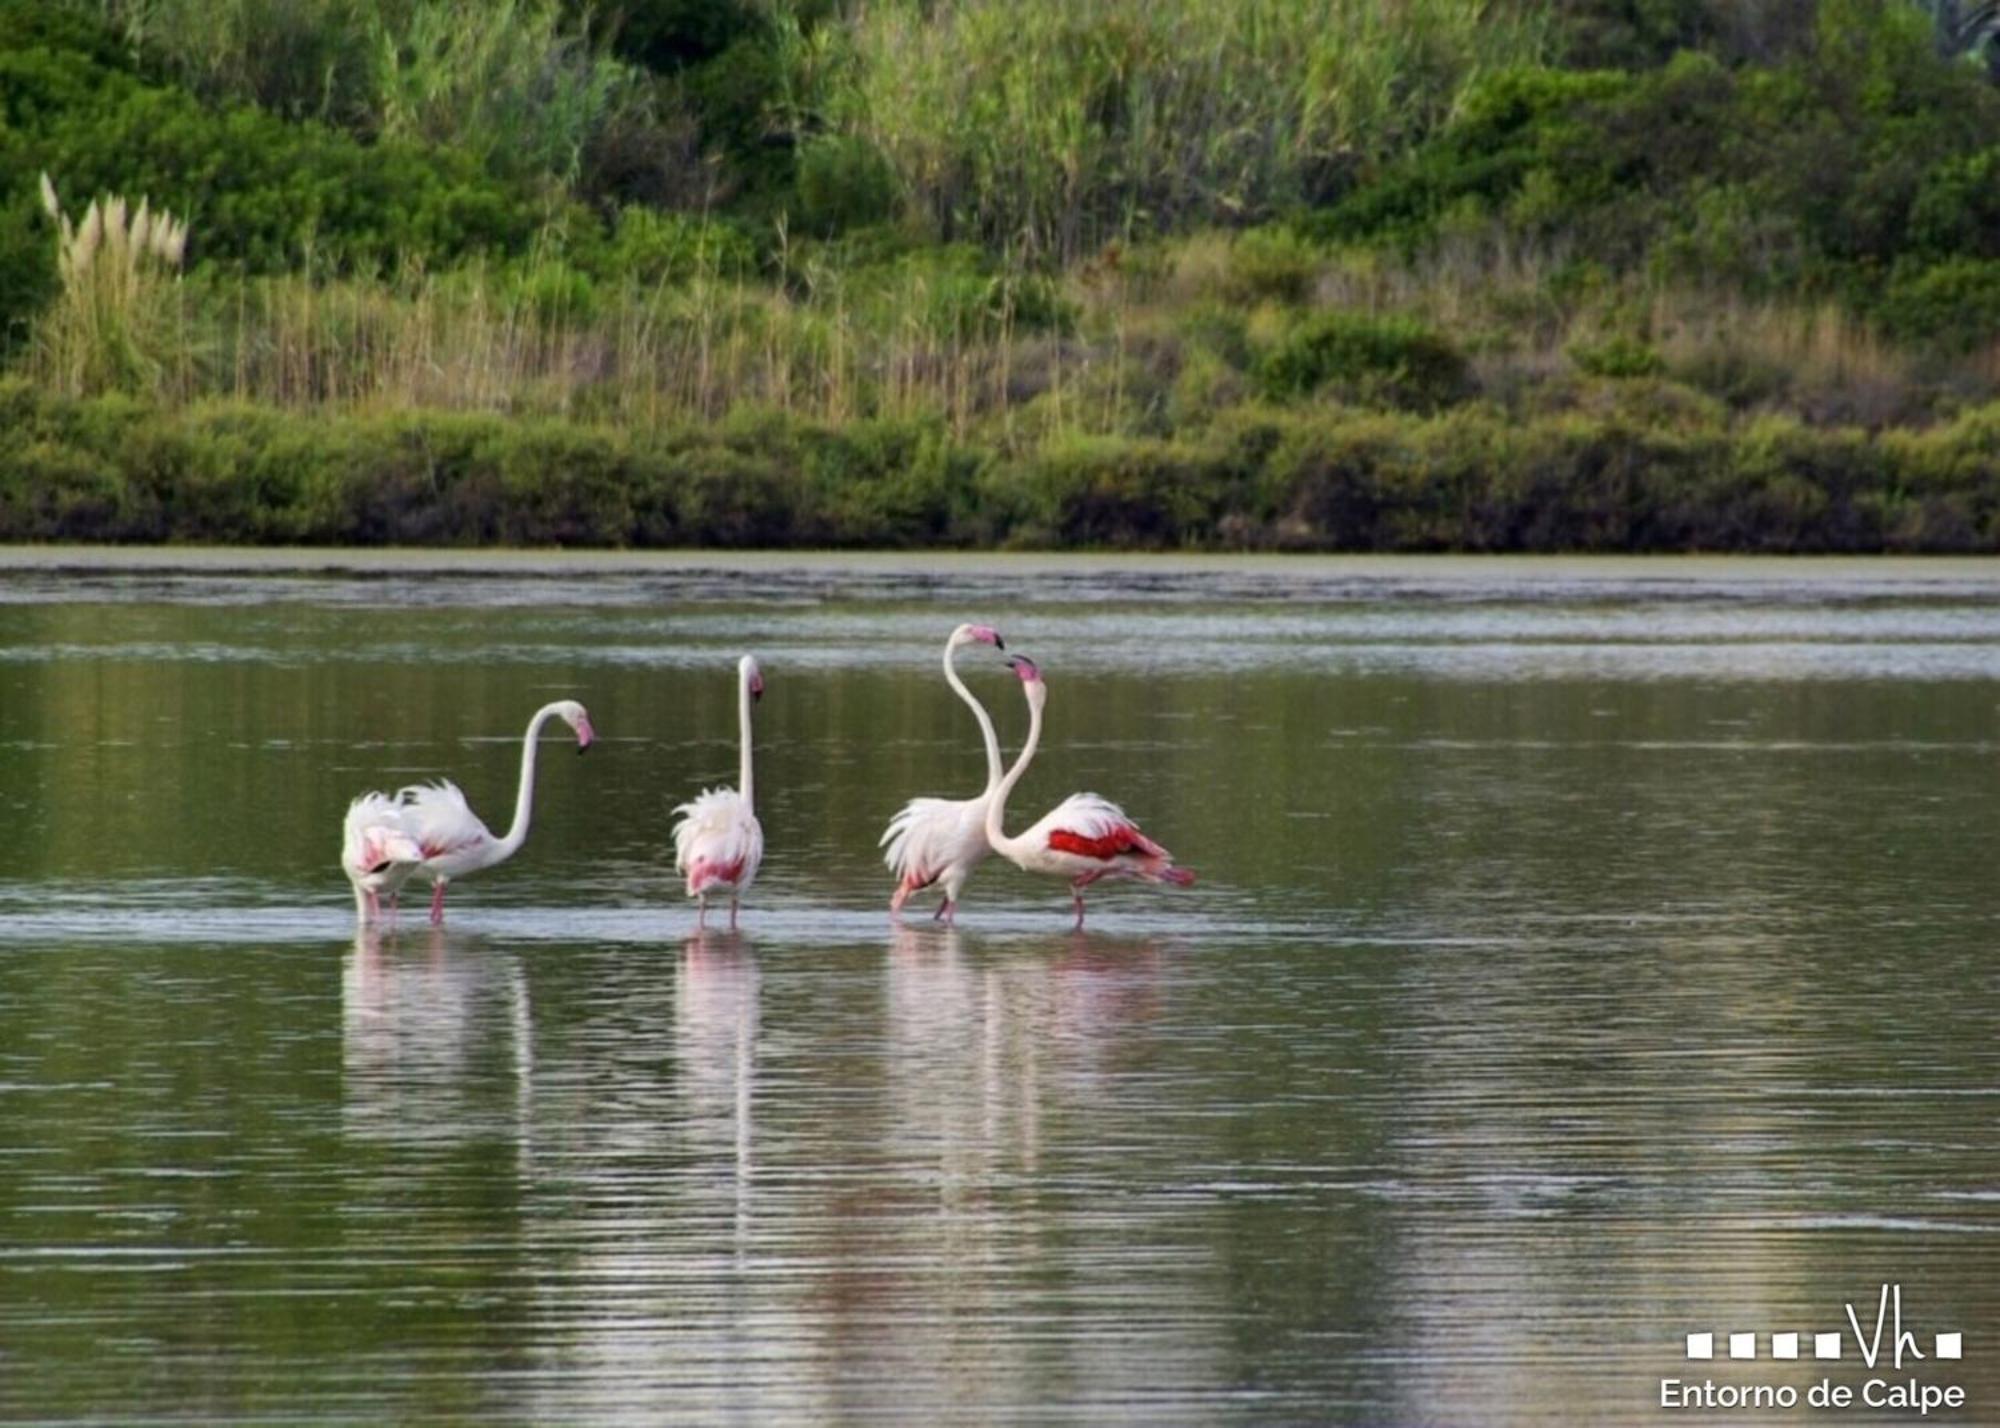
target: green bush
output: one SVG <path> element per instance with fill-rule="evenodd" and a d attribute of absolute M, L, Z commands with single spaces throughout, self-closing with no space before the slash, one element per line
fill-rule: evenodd
<path fill-rule="evenodd" d="M 895 217 L 899 204 L 899 182 L 891 166 L 874 145 L 864 138 L 841 135 L 818 136 L 800 148 L 796 158 L 797 218 L 807 234 L 830 237 L 854 228 L 880 223 Z"/>
<path fill-rule="evenodd" d="M 1879 317 L 1893 335 L 1912 341 L 1928 343 L 1950 351 L 1964 351 L 2000 340 L 2000 260 L 1962 256 L 1921 268 L 1907 265 L 1898 271 L 1880 302 Z"/>
<path fill-rule="evenodd" d="M 1574 342 L 1566 349 L 1570 361 L 1584 374 L 1611 379 L 1627 379 L 1657 376 L 1666 371 L 1666 363 L 1657 349 L 1648 342 L 1623 334 L 1614 334 L 1596 342 Z"/>
<path fill-rule="evenodd" d="M 1309 395 L 1330 387 L 1343 397 L 1422 410 L 1444 407 L 1468 395 L 1470 379 L 1466 358 L 1454 345 L 1421 323 L 1402 317 L 1375 317 L 1330 310 L 1301 321 L 1258 362 L 1257 373 L 1266 393 L 1279 398 Z"/>

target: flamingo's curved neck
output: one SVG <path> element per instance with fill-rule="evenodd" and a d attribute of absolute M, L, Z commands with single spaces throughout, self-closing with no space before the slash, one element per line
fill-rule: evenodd
<path fill-rule="evenodd" d="M 740 766 L 738 790 L 746 810 L 754 809 L 753 792 L 752 722 L 751 713 L 752 700 L 749 675 L 746 670 L 739 678 Z"/>
<path fill-rule="evenodd" d="M 1003 765 L 994 724 L 984 707 L 956 674 L 954 659 L 956 646 L 948 641 L 943 662 L 945 677 L 952 689 L 972 710 L 979 725 L 984 742 L 988 773 L 985 791 L 989 795 L 1002 779 Z"/>
<path fill-rule="evenodd" d="M 513 822 L 496 847 L 496 860 L 509 857 L 524 844 L 531 821 L 539 735 L 544 724 L 558 713 L 558 705 L 550 704 L 537 711 L 530 721 L 524 737 L 519 784 Z"/>
<path fill-rule="evenodd" d="M 1042 731 L 1043 709 L 1041 700 L 1029 698 L 1030 722 L 1028 735 L 1015 762 L 994 790 L 986 811 L 986 831 L 989 844 L 996 850 L 1004 853 L 1016 845 L 1017 841 L 1004 834 L 1005 811 L 1009 795 L 1024 773 L 1035 754 Z"/>

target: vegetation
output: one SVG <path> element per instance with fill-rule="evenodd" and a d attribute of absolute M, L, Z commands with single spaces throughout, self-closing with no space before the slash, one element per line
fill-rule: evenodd
<path fill-rule="evenodd" d="M 1218 548 L 2000 550 L 2000 116 L 1991 7 L 1894 0 L 1242 0 L 1082 0 L 501 0 L 0 0 L 0 372 L 0 537 L 18 539 L 1213 546 Z"/>

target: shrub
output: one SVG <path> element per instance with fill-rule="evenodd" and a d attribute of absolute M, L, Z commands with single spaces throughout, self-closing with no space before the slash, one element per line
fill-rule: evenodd
<path fill-rule="evenodd" d="M 1258 376 L 1266 392 L 1277 397 L 1308 395 L 1330 386 L 1341 394 L 1364 401 L 1381 401 L 1418 410 L 1432 410 L 1462 399 L 1469 390 L 1469 371 L 1464 354 L 1438 334 L 1414 320 L 1398 317 L 1374 317 L 1336 311 L 1311 316 L 1295 326 L 1258 364 Z"/>

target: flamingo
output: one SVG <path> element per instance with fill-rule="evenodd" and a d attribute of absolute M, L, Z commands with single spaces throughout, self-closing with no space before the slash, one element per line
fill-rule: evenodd
<path fill-rule="evenodd" d="M 888 846 L 884 862 L 900 881 L 889 907 L 897 913 L 915 892 L 942 883 L 943 897 L 935 917 L 951 925 L 962 888 L 974 869 L 992 851 L 985 830 L 986 805 L 1002 778 L 1002 760 L 993 724 L 985 709 L 955 673 L 955 650 L 969 643 L 985 643 L 1004 651 L 1004 640 L 992 627 L 962 624 L 953 631 L 946 644 L 943 659 L 945 679 L 955 693 L 972 709 L 983 737 L 988 769 L 985 790 L 974 799 L 914 798 L 892 818 L 879 843 Z"/>
<path fill-rule="evenodd" d="M 357 921 L 366 924 L 380 916 L 380 896 L 388 894 L 392 916 L 401 886 L 416 870 L 423 857 L 422 849 L 406 825 L 407 809 L 395 799 L 381 792 L 368 792 L 352 800 L 344 820 L 341 864 L 355 892 Z"/>
<path fill-rule="evenodd" d="M 1069 878 L 1076 915 L 1076 927 L 1081 930 L 1085 913 L 1082 890 L 1098 880 L 1124 878 L 1186 886 L 1195 883 L 1194 872 L 1174 865 L 1170 852 L 1144 835 L 1119 807 L 1094 793 L 1073 794 L 1020 836 L 1008 837 L 1003 830 L 1007 798 L 1034 756 L 1041 736 L 1046 687 L 1033 661 L 1018 655 L 1007 660 L 1021 680 L 1030 712 L 1030 730 L 1020 754 L 991 797 L 986 810 L 985 832 L 992 848 L 1024 870 Z"/>
<path fill-rule="evenodd" d="M 683 816 L 671 831 L 676 847 L 675 869 L 686 876 L 686 895 L 698 899 L 698 929 L 705 926 L 708 893 L 726 891 L 730 896 L 730 928 L 735 930 L 740 896 L 749 889 L 757 873 L 763 853 L 763 833 L 753 810 L 752 703 L 761 698 L 764 685 L 756 660 L 747 654 L 739 661 L 740 773 L 738 789 L 718 788 L 706 790 L 672 811 Z"/>
<path fill-rule="evenodd" d="M 399 795 L 406 808 L 407 827 L 415 834 L 424 858 L 418 869 L 432 878 L 431 923 L 442 924 L 446 886 L 451 879 L 492 867 L 511 857 L 525 843 L 531 818 L 539 734 L 550 718 L 562 719 L 576 733 L 579 754 L 587 750 L 596 737 L 587 712 L 582 704 L 564 699 L 541 707 L 530 720 L 523 741 L 520 778 L 513 822 L 504 836 L 496 838 L 469 806 L 462 791 L 448 780 L 404 788 Z"/>

